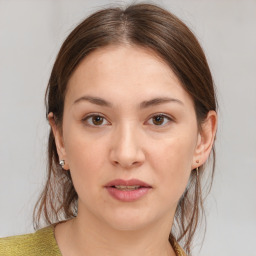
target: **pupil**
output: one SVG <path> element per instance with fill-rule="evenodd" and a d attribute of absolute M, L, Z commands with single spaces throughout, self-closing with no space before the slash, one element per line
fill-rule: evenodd
<path fill-rule="evenodd" d="M 102 124 L 103 120 L 103 118 L 99 116 L 95 116 L 93 119 L 93 123 L 96 125 L 98 125 Z"/>
<path fill-rule="evenodd" d="M 161 125 L 163 122 L 163 117 L 161 116 L 156 116 L 155 118 L 154 116 L 153 123 L 157 125 Z"/>

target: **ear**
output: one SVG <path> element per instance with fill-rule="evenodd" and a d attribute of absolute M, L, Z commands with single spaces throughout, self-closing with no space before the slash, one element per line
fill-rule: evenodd
<path fill-rule="evenodd" d="M 55 141 L 56 146 L 58 155 L 59 157 L 59 161 L 62 160 L 66 161 L 65 162 L 65 163 L 62 167 L 63 169 L 68 170 L 69 170 L 69 166 L 68 165 L 66 153 L 64 145 L 62 133 L 60 129 L 57 125 L 55 121 L 53 113 L 52 112 L 48 114 L 48 120 L 51 127 L 52 131 L 54 135 Z"/>
<path fill-rule="evenodd" d="M 217 127 L 217 115 L 215 111 L 209 111 L 207 116 L 205 120 L 202 124 L 201 126 L 201 130 L 199 131 L 197 143 L 196 148 L 194 154 L 192 166 L 192 170 L 204 164 L 208 158 L 210 154 L 215 138 Z"/>

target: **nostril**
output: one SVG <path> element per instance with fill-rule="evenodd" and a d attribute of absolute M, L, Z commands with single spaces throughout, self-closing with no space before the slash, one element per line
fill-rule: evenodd
<path fill-rule="evenodd" d="M 121 167 L 126 168 L 128 169 L 140 166 L 142 163 L 138 161 L 136 161 L 128 163 L 128 162 L 126 163 L 122 162 L 124 163 L 119 163 L 121 162 L 114 160 L 116 161 L 114 161 L 111 163 L 115 166 L 123 166 Z"/>

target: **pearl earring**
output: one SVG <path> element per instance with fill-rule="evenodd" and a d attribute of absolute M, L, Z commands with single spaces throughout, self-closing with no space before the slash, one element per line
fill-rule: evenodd
<path fill-rule="evenodd" d="M 65 160 L 60 160 L 59 163 L 62 168 L 63 168 L 65 164 Z"/>

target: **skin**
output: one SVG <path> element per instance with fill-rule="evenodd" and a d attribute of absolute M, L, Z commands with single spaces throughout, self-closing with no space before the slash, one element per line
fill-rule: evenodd
<path fill-rule="evenodd" d="M 54 121 L 52 112 L 49 116 L 49 121 L 54 132 L 59 158 L 65 160 L 64 169 L 70 170 L 74 185 L 78 195 L 78 216 L 74 219 L 57 225 L 55 229 L 56 239 L 63 255 L 123 255 L 176 255 L 168 241 L 169 234 L 178 202 L 186 187 L 192 170 L 201 165 L 207 160 L 211 150 L 216 130 L 217 117 L 215 111 L 210 111 L 199 132 L 192 98 L 186 93 L 173 71 L 152 50 L 130 45 L 120 45 L 101 48 L 93 52 L 81 62 L 70 78 L 64 106 L 64 112 L 62 130 L 58 129 Z M 138 179 L 151 185 L 152 189 L 139 200 L 131 202 L 121 202 L 110 196 L 104 185 L 115 179 Z M 112 106 L 105 106 L 97 104 L 87 97 L 101 98 Z M 166 100 L 157 104 L 141 104 L 156 98 L 163 98 Z M 93 122 L 92 114 L 101 117 L 98 123 Z"/>

